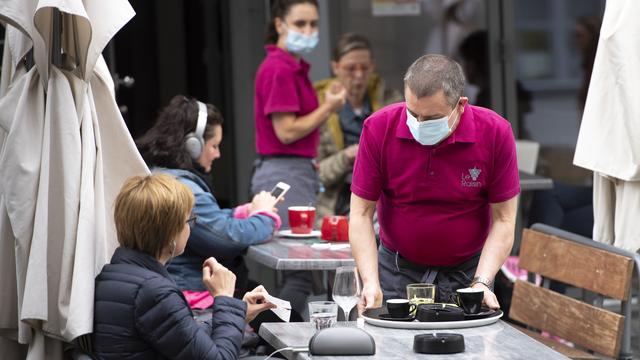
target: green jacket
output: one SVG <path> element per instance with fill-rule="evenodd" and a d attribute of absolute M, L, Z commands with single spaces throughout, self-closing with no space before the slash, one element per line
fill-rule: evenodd
<path fill-rule="evenodd" d="M 344 152 L 344 138 L 338 113 L 333 112 L 320 129 L 320 140 L 318 150 L 319 178 L 325 190 L 319 194 L 316 206 L 316 227 L 320 228 L 324 215 L 333 215 L 339 193 L 344 185 L 345 178 L 353 169 L 353 165 L 347 158 Z M 376 74 L 372 74 L 369 82 L 367 91 L 372 111 L 376 111 L 386 104 L 384 100 L 385 91 L 382 79 Z M 337 78 L 330 78 L 316 82 L 314 86 L 320 103 L 324 102 L 324 94 L 329 84 Z"/>

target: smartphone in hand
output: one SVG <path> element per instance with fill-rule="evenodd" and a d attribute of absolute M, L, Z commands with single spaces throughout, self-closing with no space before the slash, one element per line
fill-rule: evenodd
<path fill-rule="evenodd" d="M 276 199 L 276 203 L 280 201 L 280 200 L 284 195 L 290 188 L 290 185 L 287 184 L 283 182 L 278 182 L 271 192 L 271 195 L 275 197 Z"/>

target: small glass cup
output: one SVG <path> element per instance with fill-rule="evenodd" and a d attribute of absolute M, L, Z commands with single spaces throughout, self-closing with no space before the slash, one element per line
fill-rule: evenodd
<path fill-rule="evenodd" d="M 315 326 L 316 330 L 332 327 L 331 326 L 336 323 L 338 314 L 338 306 L 335 302 L 331 301 L 313 301 L 308 303 L 309 310 L 310 322 Z"/>
<path fill-rule="evenodd" d="M 435 302 L 435 297 L 436 287 L 434 284 L 422 283 L 414 283 L 406 286 L 407 298 L 409 301 L 417 306 L 421 304 L 429 304 Z"/>

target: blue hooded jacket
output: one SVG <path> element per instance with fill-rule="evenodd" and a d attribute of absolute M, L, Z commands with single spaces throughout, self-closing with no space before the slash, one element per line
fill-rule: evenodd
<path fill-rule="evenodd" d="M 180 288 L 185 290 L 204 291 L 205 289 L 202 283 L 202 264 L 209 257 L 213 256 L 222 264 L 233 271 L 237 267 L 238 257 L 244 253 L 248 246 L 263 243 L 271 239 L 275 228 L 275 221 L 267 215 L 255 215 L 245 219 L 237 219 L 233 217 L 234 209 L 221 209 L 210 188 L 202 178 L 193 172 L 187 170 L 158 168 L 153 170 L 173 175 L 191 189 L 195 198 L 193 214 L 197 215 L 196 225 L 192 228 L 186 249 L 183 254 L 171 260 L 168 270 Z"/>

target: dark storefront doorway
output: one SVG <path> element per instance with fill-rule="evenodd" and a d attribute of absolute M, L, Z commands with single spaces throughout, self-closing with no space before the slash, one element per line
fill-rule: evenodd
<path fill-rule="evenodd" d="M 104 53 L 117 85 L 116 96 L 127 125 L 134 139 L 141 135 L 152 125 L 158 110 L 176 94 L 185 94 L 216 105 L 222 112 L 225 118 L 222 156 L 215 164 L 215 174 L 212 178 L 216 196 L 223 206 L 235 202 L 234 167 L 235 161 L 232 149 L 234 129 L 232 118 L 229 42 L 228 1 L 220 0 L 193 0 L 189 1 L 171 0 L 150 1 L 144 0 L 129 0 L 137 14 L 116 36 Z"/>

